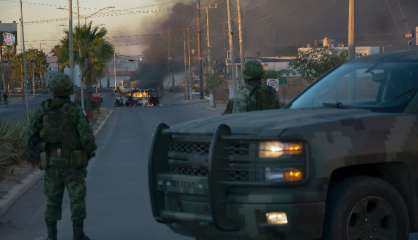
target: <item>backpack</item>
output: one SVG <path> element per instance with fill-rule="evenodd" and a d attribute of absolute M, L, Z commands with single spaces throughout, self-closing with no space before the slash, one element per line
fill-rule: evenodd
<path fill-rule="evenodd" d="M 75 150 L 80 146 L 76 123 L 74 119 L 74 108 L 71 104 L 67 103 L 62 106 L 57 108 L 46 108 L 44 113 L 40 135 L 43 141 L 47 144 L 61 144 L 65 149 L 70 150 Z"/>
<path fill-rule="evenodd" d="M 258 111 L 263 110 L 274 109 L 279 108 L 276 91 L 271 87 L 269 86 L 264 85 L 260 86 L 254 87 L 250 93 L 248 98 L 247 111 Z"/>

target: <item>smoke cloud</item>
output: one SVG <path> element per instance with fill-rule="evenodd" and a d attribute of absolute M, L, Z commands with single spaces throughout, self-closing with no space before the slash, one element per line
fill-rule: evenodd
<path fill-rule="evenodd" d="M 147 32 L 155 37 L 145 39 L 145 44 L 147 47 L 143 54 L 144 56 L 144 64 L 142 64 L 139 70 L 132 79 L 140 79 L 140 87 L 148 88 L 149 87 L 159 87 L 162 83 L 163 78 L 168 74 L 169 67 L 175 72 L 180 71 L 183 61 L 184 30 L 193 20 L 194 14 L 193 16 L 194 7 L 186 1 L 174 5 L 170 14 L 165 18 L 151 24 Z M 167 63 L 170 56 L 170 67 Z"/>
<path fill-rule="evenodd" d="M 244 44 L 246 56 L 251 57 L 260 55 L 265 56 L 272 56 L 296 54 L 297 48 L 321 39 L 326 36 L 334 39 L 339 43 L 346 43 L 347 36 L 348 0 L 317 0 L 313 1 L 301 0 L 242 0 L 243 8 Z M 162 20 L 154 22 L 148 30 L 151 35 L 157 33 L 156 38 L 149 38 L 145 43 L 146 49 L 144 53 L 145 63 L 134 78 L 141 79 L 144 85 L 160 85 L 169 68 L 176 72 L 183 71 L 183 56 L 184 32 L 186 27 L 193 27 L 191 40 L 193 44 L 192 48 L 196 50 L 196 24 L 195 19 L 196 5 L 190 1 L 180 1 L 173 8 L 170 14 Z M 368 0 L 366 1 L 357 1 L 357 44 L 364 46 L 382 46 L 389 50 L 406 48 L 407 44 L 403 36 L 405 32 L 414 29 L 418 22 L 418 0 Z M 202 0 L 203 7 L 211 3 L 211 8 L 209 9 L 210 39 L 212 47 L 212 58 L 221 64 L 225 61 L 228 46 L 227 41 L 227 27 L 226 0 Z M 202 42 L 203 56 L 206 56 L 206 11 L 202 11 Z M 233 36 L 236 46 L 238 42 L 237 24 L 234 20 Z M 232 14 L 235 20 L 236 12 L 235 5 L 232 5 Z M 168 56 L 173 57 L 168 67 Z M 239 53 L 237 45 L 235 53 Z M 197 55 L 192 59 L 197 60 Z"/>

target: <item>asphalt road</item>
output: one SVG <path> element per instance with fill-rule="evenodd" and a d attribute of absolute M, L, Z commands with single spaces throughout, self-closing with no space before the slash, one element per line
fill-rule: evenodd
<path fill-rule="evenodd" d="M 97 137 L 98 149 L 97 155 L 90 166 L 88 178 L 88 216 L 86 230 L 92 239 L 109 240 L 121 239 L 126 240 L 136 240 L 140 239 L 151 240 L 176 240 L 187 239 L 173 233 L 166 227 L 155 222 L 151 216 L 147 182 L 147 165 L 152 133 L 157 124 L 161 122 L 173 124 L 201 117 L 216 115 L 220 113 L 208 110 L 205 104 L 198 103 L 190 104 L 174 104 L 177 100 L 170 99 L 164 102 L 172 105 L 165 105 L 159 108 L 117 108 L 103 129 Z M 0 219 L 0 240 L 28 240 L 43 239 L 45 232 L 43 217 L 44 207 L 44 200 L 42 183 L 39 183 L 16 203 L 8 213 Z M 68 200 L 65 199 L 63 219 L 59 226 L 60 234 L 60 240 L 72 240 L 71 224 Z"/>
<path fill-rule="evenodd" d="M 25 115 L 26 106 L 24 101 L 22 100 L 24 99 L 17 99 L 8 105 L 4 105 L 2 101 L 0 107 L 0 120 L 9 120 L 7 121 L 19 120 L 23 119 Z M 38 108 L 41 102 L 47 98 L 49 96 L 46 94 L 39 94 L 34 96 L 30 96 L 29 101 L 29 110 L 32 111 Z"/>

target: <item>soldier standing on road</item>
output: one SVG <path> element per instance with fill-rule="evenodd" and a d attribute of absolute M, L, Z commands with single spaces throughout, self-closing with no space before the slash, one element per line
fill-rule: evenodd
<path fill-rule="evenodd" d="M 231 107 L 233 113 L 246 112 L 266 110 L 279 108 L 279 104 L 275 89 L 262 83 L 263 78 L 265 73 L 262 65 L 257 61 L 250 61 L 245 64 L 244 75 L 245 85 L 239 89 L 236 97 L 233 101 L 233 106 L 229 106 Z"/>
<path fill-rule="evenodd" d="M 86 217 L 86 208 L 85 204 L 86 192 L 86 185 L 85 180 L 87 173 L 87 169 L 88 161 L 94 156 L 96 148 L 95 139 L 91 128 L 88 122 L 79 107 L 72 103 L 69 96 L 73 94 L 73 84 L 69 77 L 63 74 L 57 74 L 49 85 L 50 91 L 54 97 L 43 102 L 41 108 L 35 115 L 32 121 L 29 142 L 29 152 L 31 161 L 45 171 L 44 184 L 44 188 L 47 199 L 45 219 L 48 231 L 48 240 L 57 240 L 57 222 L 61 219 L 63 195 L 66 188 L 70 198 L 73 226 L 74 240 L 88 240 L 89 238 L 85 235 L 83 224 Z"/>

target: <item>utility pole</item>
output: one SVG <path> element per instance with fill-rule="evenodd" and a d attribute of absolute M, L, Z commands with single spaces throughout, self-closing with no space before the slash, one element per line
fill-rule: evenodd
<path fill-rule="evenodd" d="M 202 39 L 201 24 L 201 0 L 197 0 L 197 12 L 198 10 L 197 19 L 197 46 L 199 65 L 199 85 L 200 95 L 200 99 L 204 99 L 204 91 L 203 72 L 203 67 L 202 50 L 201 37 Z"/>
<path fill-rule="evenodd" d="M 0 42 L 0 61 L 1 79 L 1 85 L 2 87 L 0 92 L 1 94 L 6 91 L 5 77 L 5 73 L 6 69 L 5 64 L 6 61 L 4 61 L 3 54 L 3 44 L 4 43 Z M 0 98 L 2 97 L 0 94 Z"/>
<path fill-rule="evenodd" d="M 5 76 L 5 72 L 7 68 L 7 67 L 6 63 L 2 62 L 0 62 L 1 65 L 0 66 L 2 71 L 1 72 L 2 89 L 2 91 L 1 93 L 7 92 L 6 80 Z M 0 97 L 2 97 L 1 94 Z"/>
<path fill-rule="evenodd" d="M 210 20 L 209 11 L 209 7 L 207 7 L 205 8 L 206 12 L 206 29 L 207 47 L 207 56 L 208 74 L 210 74 L 212 73 L 211 56 L 211 43 L 210 26 Z"/>
<path fill-rule="evenodd" d="M 174 74 L 172 68 L 172 64 L 173 58 L 171 52 L 171 34 L 169 29 L 168 33 L 168 37 L 167 50 L 168 48 L 167 55 L 167 74 L 168 80 L 171 80 L 171 89 L 174 90 L 175 85 L 175 81 Z"/>
<path fill-rule="evenodd" d="M 349 59 L 351 60 L 355 59 L 355 48 L 356 42 L 355 44 L 356 24 L 356 0 L 349 0 L 349 10 L 348 29 L 348 39 L 349 55 Z"/>
<path fill-rule="evenodd" d="M 1 80 L 1 87 L 2 85 L 1 89 L 0 94 L 2 94 L 5 89 L 5 82 L 4 84 L 5 80 L 5 69 L 3 63 L 4 62 L 3 55 L 3 42 L 0 41 L 0 64 Z M 2 96 L 2 95 L 0 95 L 0 99 Z M 1 103 L 1 98 L 0 101 Z"/>
<path fill-rule="evenodd" d="M 80 7 L 79 0 L 77 0 L 77 13 L 78 23 L 77 24 L 79 28 L 80 26 Z"/>
<path fill-rule="evenodd" d="M 188 97 L 188 86 L 187 82 L 188 74 L 188 67 L 187 63 L 188 63 L 187 39 L 187 30 L 184 30 L 183 35 L 184 39 L 183 44 L 184 50 L 183 48 L 184 60 L 184 92 L 185 98 L 187 101 Z"/>
<path fill-rule="evenodd" d="M 70 72 L 71 79 L 75 84 L 75 71 L 74 66 L 75 68 L 74 55 L 74 50 L 73 29 L 73 4 L 72 0 L 69 0 L 69 8 L 68 6 L 69 14 L 69 34 L 68 38 L 69 44 L 69 52 Z M 81 108 L 83 113 L 86 114 L 85 109 L 84 98 L 84 94 L 83 75 L 80 80 L 80 92 Z"/>
<path fill-rule="evenodd" d="M 113 65 L 114 81 L 114 86 L 116 92 L 117 86 L 117 77 L 116 62 L 116 51 L 114 51 L 113 61 Z"/>
<path fill-rule="evenodd" d="M 23 9 L 23 5 L 22 0 L 20 0 L 20 16 L 22 40 L 22 51 L 23 71 L 23 89 L 25 104 L 25 108 L 27 117 L 29 117 L 29 112 L 28 85 L 28 73 L 26 55 L 25 41 L 24 28 L 24 24 Z"/>
<path fill-rule="evenodd" d="M 207 47 L 207 76 L 209 76 L 213 78 L 213 70 L 211 56 L 211 43 L 210 26 L 209 7 L 206 7 L 206 29 Z M 210 103 L 211 107 L 216 107 L 214 96 L 214 93 L 211 89 L 210 92 Z"/>
<path fill-rule="evenodd" d="M 229 50 L 228 54 L 229 62 L 229 73 L 232 79 L 233 83 L 232 96 L 229 97 L 232 98 L 236 95 L 235 94 L 236 90 L 238 89 L 238 85 L 237 80 L 235 76 L 234 65 L 234 47 L 233 36 L 232 21 L 231 4 L 231 0 L 226 0 L 227 7 L 228 35 L 228 42 Z"/>
<path fill-rule="evenodd" d="M 239 39 L 240 57 L 240 61 L 241 65 L 240 70 L 240 76 L 239 87 L 243 82 L 243 74 L 245 62 L 245 56 L 243 42 L 243 30 L 242 17 L 241 0 L 237 0 L 237 19 L 238 23 Z"/>
<path fill-rule="evenodd" d="M 35 74 L 35 64 L 37 63 L 32 62 L 31 66 L 32 64 L 32 95 L 34 96 L 36 93 L 36 89 Z"/>
<path fill-rule="evenodd" d="M 69 44 L 69 55 L 70 73 L 71 79 L 74 83 L 75 82 L 74 75 L 75 75 L 74 70 L 74 56 L 73 29 L 73 15 L 72 6 L 73 8 L 72 0 L 69 0 L 69 38 L 68 36 Z M 80 87 L 82 87 L 81 84 L 80 82 Z"/>
<path fill-rule="evenodd" d="M 191 30 L 189 27 L 187 30 L 187 36 L 188 54 L 188 73 L 187 84 L 188 100 L 191 100 L 192 96 L 191 90 L 193 83 L 192 66 L 192 59 L 191 40 Z"/>

